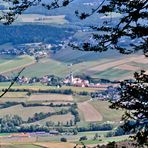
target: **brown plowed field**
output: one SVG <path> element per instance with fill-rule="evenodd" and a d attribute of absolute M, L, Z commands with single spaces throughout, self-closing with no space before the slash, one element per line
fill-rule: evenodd
<path fill-rule="evenodd" d="M 102 115 L 90 104 L 89 103 L 87 100 L 86 102 L 78 103 L 78 107 L 81 112 L 83 113 L 85 121 L 90 122 L 98 121 L 102 121 L 103 119 Z"/>

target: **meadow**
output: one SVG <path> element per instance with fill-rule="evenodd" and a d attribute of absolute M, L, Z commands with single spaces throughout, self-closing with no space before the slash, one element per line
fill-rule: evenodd
<path fill-rule="evenodd" d="M 49 55 L 49 57 L 40 60 L 36 64 L 33 58 L 34 57 L 27 56 L 23 56 L 14 58 L 6 61 L 6 59 L 2 58 L 1 57 L 0 64 L 0 72 L 1 74 L 5 73 L 6 74 L 7 73 L 8 75 L 17 74 L 20 68 L 25 67 L 27 68 L 23 71 L 22 75 L 28 77 L 41 77 L 47 75 L 55 75 L 64 78 L 72 71 L 74 75 L 78 75 L 83 74 L 88 75 L 94 78 L 106 79 L 115 80 L 121 80 L 125 79 L 132 78 L 135 71 L 140 71 L 141 69 L 148 70 L 148 60 L 143 56 L 139 55 L 125 56 L 118 58 L 119 57 L 113 58 L 113 54 L 110 58 L 100 57 L 100 59 L 98 54 L 96 54 L 96 55 L 88 53 L 80 53 L 82 52 L 74 53 L 76 52 L 75 51 L 70 51 L 72 50 L 61 53 L 61 51 L 54 55 Z M 71 68 L 67 65 L 69 65 L 72 64 Z"/>
<path fill-rule="evenodd" d="M 26 92 L 9 92 L 1 98 L 0 103 L 12 102 L 16 102 L 19 103 L 23 102 L 27 104 L 32 104 L 36 103 L 45 105 L 49 105 L 51 103 L 56 104 L 60 104 L 77 103 L 78 107 L 78 111 L 81 119 L 79 124 L 77 125 L 83 126 L 81 125 L 86 124 L 92 122 L 98 122 L 103 123 L 107 121 L 114 122 L 119 122 L 121 117 L 123 113 L 123 111 L 118 111 L 110 109 L 109 108 L 109 103 L 106 101 L 92 101 L 90 96 L 83 96 L 74 94 L 74 95 L 54 94 L 46 93 L 39 93 L 41 94 L 35 93 L 31 94 L 31 96 L 28 96 Z M 0 117 L 1 117 L 8 114 L 11 115 L 15 115 L 15 114 L 21 117 L 26 121 L 29 117 L 33 117 L 35 113 L 45 112 L 44 113 L 60 111 L 62 109 L 67 109 L 64 107 L 58 107 L 60 108 L 45 106 L 25 107 L 24 107 L 20 104 L 16 105 L 15 105 L 2 109 L 0 109 Z M 56 123 L 64 118 L 64 122 L 69 121 L 74 118 L 70 115 L 66 114 L 66 115 L 62 117 L 61 115 L 55 115 L 47 118 L 36 123 L 44 123 L 48 121 L 53 121 Z"/>
<path fill-rule="evenodd" d="M 19 23 L 34 23 L 39 24 L 37 23 L 42 24 L 50 25 L 49 24 L 51 25 L 52 24 L 56 24 L 61 25 L 66 24 L 69 22 L 65 19 L 65 15 L 49 16 L 38 14 L 23 14 L 19 16 L 16 21 L 17 25 Z"/>
<path fill-rule="evenodd" d="M 24 67 L 26 67 L 30 65 L 35 63 L 35 61 L 33 57 L 27 56 L 22 56 L 18 57 L 12 56 L 2 56 L 0 61 L 0 74 L 3 74 L 9 72 L 13 72 L 20 69 Z"/>
<path fill-rule="evenodd" d="M 123 110 L 114 110 L 109 108 L 110 104 L 108 101 L 91 101 L 90 104 L 99 112 L 100 112 L 103 117 L 104 122 L 107 121 L 117 122 L 117 121 L 119 122 L 120 121 L 122 116 L 124 112 Z"/>
<path fill-rule="evenodd" d="M 63 136 L 45 137 L 40 137 L 39 135 L 38 140 L 40 141 L 36 141 L 36 139 L 32 139 L 32 141 L 28 141 L 27 143 L 22 141 L 17 143 L 15 139 L 14 142 L 10 143 L 6 142 L 1 143 L 2 148 L 21 148 L 19 147 L 26 148 L 54 148 L 73 148 L 77 143 L 79 147 L 80 148 L 82 148 L 82 145 L 80 141 L 77 140 L 81 137 L 81 133 L 77 135 L 70 135 L 64 136 L 67 140 L 68 138 L 68 142 L 60 142 L 60 138 Z M 88 132 L 83 133 L 86 135 L 88 135 L 88 140 L 84 140 L 83 142 L 85 145 L 90 147 L 95 146 L 99 144 L 106 144 L 106 143 L 115 141 L 117 142 L 122 141 L 126 141 L 128 138 L 128 136 L 120 136 L 107 138 L 105 137 L 98 138 L 97 140 L 93 140 L 93 138 L 96 132 L 95 131 L 93 135 L 89 135 L 90 133 Z M 24 139 L 22 140 L 26 140 L 28 139 Z M 98 134 L 100 135 L 99 132 Z"/>

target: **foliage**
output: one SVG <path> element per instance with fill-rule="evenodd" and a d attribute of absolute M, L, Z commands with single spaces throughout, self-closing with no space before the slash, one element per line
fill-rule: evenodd
<path fill-rule="evenodd" d="M 68 37 L 66 36 L 70 36 L 74 33 L 71 32 L 75 30 L 69 27 L 68 29 L 64 27 L 57 26 L 39 25 L 27 24 L 29 25 L 18 25 L 6 26 L 0 25 L 0 36 L 2 36 L 4 37 L 0 38 L 0 44 L 4 44 L 10 42 L 16 45 L 17 44 L 32 43 L 41 42 L 56 44 L 61 42 L 61 38 L 63 38 L 64 39 Z"/>
<path fill-rule="evenodd" d="M 103 23 L 104 24 L 102 24 L 98 26 L 92 26 L 92 29 L 98 31 L 98 33 L 94 33 L 88 42 L 83 43 L 82 48 L 78 47 L 79 46 L 72 45 L 72 47 L 85 51 L 106 51 L 109 49 L 115 49 L 124 54 L 130 54 L 140 50 L 142 50 L 145 55 L 147 55 L 148 53 L 148 40 L 147 36 L 148 34 L 147 29 L 148 29 L 147 25 L 145 25 L 147 21 L 148 12 L 147 11 L 148 5 L 148 1 L 146 0 L 137 0 L 131 1 L 127 0 L 123 1 L 119 0 L 102 0 L 101 4 L 96 8 L 92 9 L 92 13 L 88 13 L 84 12 L 80 13 L 76 10 L 76 15 L 82 19 L 84 19 L 94 14 L 95 13 L 104 14 L 107 16 L 111 17 L 111 19 L 105 19 Z M 121 14 L 121 17 L 113 23 L 112 12 Z M 122 43 L 126 41 L 126 46 Z"/>
<path fill-rule="evenodd" d="M 67 139 L 63 137 L 59 140 L 62 142 L 67 142 Z"/>
<path fill-rule="evenodd" d="M 92 131 L 108 131 L 113 129 L 113 126 L 110 124 L 105 124 L 107 123 L 103 124 L 95 123 L 90 123 L 88 127 L 79 127 L 78 130 L 77 128 L 78 132 Z"/>
<path fill-rule="evenodd" d="M 80 137 L 79 141 L 87 140 L 87 137 L 85 136 L 81 136 L 83 137 Z"/>
<path fill-rule="evenodd" d="M 123 81 L 121 84 L 121 99 L 117 100 L 118 101 L 113 101 L 111 106 L 110 107 L 114 109 L 118 109 L 121 108 L 126 110 L 125 114 L 123 115 L 122 120 L 124 121 L 124 125 L 121 127 L 127 132 L 135 132 L 136 134 L 133 138 L 138 141 L 139 144 L 147 143 L 148 135 L 148 87 L 147 83 L 148 81 L 148 77 L 145 73 L 145 71 L 141 71 L 140 73 L 135 72 L 135 77 L 136 81 L 137 82 L 133 83 L 127 81 Z"/>
<path fill-rule="evenodd" d="M 23 123 L 22 119 L 18 116 L 16 115 L 12 117 L 8 115 L 6 115 L 6 116 L 0 119 L 0 132 L 17 132 L 18 130 L 18 126 L 19 126 Z"/>

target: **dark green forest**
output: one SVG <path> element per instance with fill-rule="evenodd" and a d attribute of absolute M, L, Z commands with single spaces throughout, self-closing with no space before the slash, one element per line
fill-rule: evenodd
<path fill-rule="evenodd" d="M 61 39 L 65 39 L 69 36 L 73 35 L 74 31 L 74 29 L 63 27 L 54 26 L 40 25 L 14 25 L 8 26 L 0 25 L 0 44 L 2 44 L 10 42 L 13 44 L 31 43 L 38 42 L 54 43 L 57 43 L 61 41 Z"/>

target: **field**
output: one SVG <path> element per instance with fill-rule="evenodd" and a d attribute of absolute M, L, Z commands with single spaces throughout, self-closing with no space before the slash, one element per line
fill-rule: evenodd
<path fill-rule="evenodd" d="M 21 148 L 19 147 L 24 148 L 41 148 L 41 147 L 36 145 L 30 144 L 7 144 L 3 143 L 5 144 L 2 143 L 0 146 L 2 147 L 0 148 Z"/>
<path fill-rule="evenodd" d="M 102 119 L 103 119 L 101 114 L 90 104 L 89 103 L 87 100 L 86 102 L 78 103 L 78 107 L 81 112 L 83 113 L 85 121 L 88 122 L 102 121 Z"/>
<path fill-rule="evenodd" d="M 0 73 L 6 73 L 10 75 L 12 75 L 12 71 L 14 73 L 18 72 L 20 68 L 26 66 L 26 68 L 23 72 L 22 75 L 29 77 L 42 77 L 42 76 L 51 74 L 64 78 L 69 74 L 70 70 L 68 66 L 69 64 L 74 63 L 71 67 L 71 71 L 72 70 L 74 75 L 81 74 L 85 74 L 95 78 L 100 78 L 114 80 L 121 80 L 133 77 L 133 73 L 142 69 L 147 70 L 148 70 L 148 61 L 144 56 L 140 55 L 125 56 L 121 56 L 119 59 L 117 55 L 115 58 L 113 54 L 108 58 L 106 58 L 108 54 L 98 55 L 100 54 L 89 53 L 85 53 L 81 52 L 71 51 L 71 49 L 66 49 L 70 51 L 63 51 L 63 54 L 61 50 L 54 55 L 50 54 L 48 58 L 41 59 L 38 63 L 34 63 L 33 57 L 26 56 L 18 57 L 11 59 L 7 59 L 1 58 L 0 63 L 0 69 L 1 69 Z"/>
<path fill-rule="evenodd" d="M 69 143 L 61 143 L 52 142 L 48 143 L 35 143 L 35 145 L 40 146 L 46 148 L 72 148 L 76 145 L 75 144 Z M 80 146 L 79 148 L 81 148 Z"/>
<path fill-rule="evenodd" d="M 65 124 L 71 120 L 73 121 L 74 120 L 74 116 L 70 113 L 69 113 L 65 115 L 55 115 L 47 118 L 33 123 L 34 124 L 38 124 L 45 125 L 46 123 L 46 122 L 50 121 L 54 121 L 55 124 L 58 124 L 58 122 L 62 122 L 60 123 Z"/>
<path fill-rule="evenodd" d="M 111 142 L 116 141 L 116 142 L 123 141 L 128 139 L 128 136 L 115 136 L 117 137 L 104 138 L 96 140 L 91 140 L 93 139 L 88 140 L 84 140 L 83 143 L 86 145 L 94 145 L 98 144 Z M 76 142 L 77 144 L 81 144 L 81 142 Z"/>
<path fill-rule="evenodd" d="M 60 142 L 60 139 L 62 136 L 48 137 L 39 137 L 37 138 L 41 140 L 40 141 L 36 141 L 36 140 L 31 138 L 29 139 L 33 141 L 29 141 L 26 143 L 25 141 L 15 142 L 9 143 L 8 141 L 4 143 L 5 142 L 1 143 L 2 148 L 21 148 L 19 147 L 26 148 L 73 148 L 77 143 L 79 148 L 83 147 L 82 146 L 80 141 L 79 143 L 78 139 L 80 138 L 80 136 L 79 134 L 74 136 L 68 135 L 70 136 L 64 136 L 64 137 L 68 139 L 68 142 Z M 93 138 L 94 134 L 91 138 L 89 135 L 89 132 L 86 132 L 83 134 L 88 135 L 88 140 L 84 140 L 83 142 L 85 145 L 90 147 L 90 148 L 97 145 L 98 144 L 105 144 L 109 142 L 116 141 L 116 142 L 123 141 L 124 141 L 128 139 L 128 136 L 120 136 L 107 138 L 103 137 L 96 139 L 98 140 L 93 140 Z M 95 131 L 94 135 L 96 133 Z M 13 140 L 16 141 L 16 139 Z M 21 140 L 25 140 L 25 139 L 23 139 Z M 27 138 L 26 140 L 27 141 Z M 45 140 L 46 139 L 48 140 Z"/>
<path fill-rule="evenodd" d="M 49 16 L 37 14 L 23 14 L 19 16 L 16 21 L 18 23 L 34 23 L 38 24 L 36 23 L 45 24 L 58 24 L 62 25 L 66 23 L 67 23 L 69 22 L 65 19 L 65 15 Z"/>
<path fill-rule="evenodd" d="M 34 63 L 34 58 L 29 56 L 13 57 L 5 57 L 0 58 L 0 73 L 11 75 L 16 75 L 20 68 L 26 66 L 25 71 L 21 74 L 28 77 L 41 77 L 45 75 L 53 74 L 63 78 L 69 74 L 70 70 L 68 66 L 69 64 L 73 63 L 71 70 L 73 71 L 74 75 L 79 74 L 87 74 L 95 78 L 102 78 L 114 80 L 119 80 L 127 78 L 131 78 L 133 73 L 138 70 L 143 69 L 148 70 L 148 60 L 141 56 L 137 55 L 127 56 L 123 56 L 114 58 L 113 55 L 106 59 L 104 54 L 100 59 L 98 54 L 82 53 L 82 54 L 74 52 L 68 51 L 65 53 L 60 52 L 54 55 L 50 55 L 49 58 L 41 59 L 38 63 Z M 109 123 L 117 125 L 120 121 L 123 111 L 121 110 L 116 111 L 116 110 L 109 109 L 109 103 L 106 101 L 93 101 L 90 96 L 82 96 L 77 94 L 83 91 L 90 92 L 94 92 L 97 90 L 104 90 L 107 88 L 87 88 L 68 86 L 63 86 L 60 88 L 48 86 L 43 85 L 39 83 L 36 83 L 31 85 L 20 85 L 16 84 L 12 86 L 13 89 L 17 89 L 24 90 L 22 89 L 37 90 L 60 90 L 71 89 L 74 93 L 74 95 L 53 94 L 47 93 L 33 93 L 29 97 L 26 92 L 10 92 L 8 93 L 0 99 L 0 103 L 13 102 L 23 102 L 27 104 L 32 104 L 37 103 L 43 105 L 50 105 L 50 103 L 56 104 L 77 103 L 80 120 L 77 124 L 78 127 L 87 127 L 91 122 L 100 123 Z M 116 137 L 106 138 L 105 136 L 108 131 L 104 132 L 104 131 L 101 132 L 97 131 L 101 138 L 96 140 L 92 140 L 96 132 L 88 132 L 78 133 L 78 135 L 65 135 L 69 143 L 63 143 L 57 144 L 62 136 L 44 137 L 39 137 L 37 144 L 36 142 L 36 138 L 20 139 L 20 142 L 28 141 L 27 145 L 22 145 L 21 148 L 37 148 L 41 146 L 49 147 L 54 145 L 58 146 L 59 145 L 64 147 L 64 148 L 72 146 L 79 142 L 79 138 L 87 134 L 88 140 L 83 142 L 87 145 L 94 145 L 100 143 L 106 143 L 110 141 L 121 141 L 126 139 L 127 137 L 124 136 L 120 137 Z M 63 107 L 40 106 L 28 107 L 24 107 L 20 104 L 5 108 L 0 109 L 0 117 L 8 114 L 21 116 L 24 121 L 27 121 L 29 117 L 33 117 L 35 113 L 43 112 L 44 113 L 53 112 L 58 112 L 64 109 L 68 109 L 70 106 Z M 64 127 L 71 120 L 74 122 L 75 118 L 69 111 L 67 114 L 59 115 L 53 115 L 36 121 L 28 124 L 32 124 L 34 125 L 38 124 L 43 126 L 48 122 L 52 121 L 55 124 L 50 126 L 50 129 L 59 124 Z M 8 146 L 8 145 L 3 148 L 16 148 L 20 147 L 20 144 L 16 144 L 14 143 L 16 139 L 6 139 L 2 141 L 14 142 L 13 144 Z M 0 83 L 0 95 L 2 92 L 1 90 L 8 87 L 10 83 L 6 82 L 7 83 Z M 75 127 L 74 125 L 70 127 Z M 41 143 L 46 142 L 48 143 Z"/>
<path fill-rule="evenodd" d="M 109 102 L 105 101 L 93 101 L 89 103 L 98 111 L 99 112 L 100 112 L 103 117 L 103 121 L 112 121 L 113 122 L 120 121 L 121 117 L 122 117 L 123 111 L 121 110 L 113 110 L 109 108 L 109 104 L 110 106 Z"/>
<path fill-rule="evenodd" d="M 0 63 L 0 74 L 3 74 L 8 72 L 12 72 L 21 68 L 24 67 L 31 66 L 29 65 L 34 64 L 35 61 L 34 60 L 32 57 L 28 56 L 13 57 L 9 56 L 11 57 L 6 56 L 8 57 L 0 57 L 1 58 Z"/>
<path fill-rule="evenodd" d="M 11 102 L 23 102 L 29 104 L 38 103 L 46 105 L 48 105 L 52 102 L 54 104 L 63 104 L 72 103 L 76 102 L 78 105 L 78 109 L 80 116 L 81 120 L 81 124 L 80 125 L 90 122 L 98 121 L 102 122 L 109 121 L 113 121 L 117 122 L 120 121 L 121 116 L 123 112 L 121 111 L 112 110 L 108 108 L 109 104 L 107 101 L 90 101 L 91 98 L 88 96 L 83 96 L 77 95 L 71 96 L 73 95 L 53 94 L 43 94 L 45 93 L 39 94 L 32 94 L 31 96 L 27 96 L 26 93 L 20 92 L 10 92 L 1 98 L 0 103 Z M 24 107 L 20 104 L 14 106 L 2 109 L 0 109 L 0 117 L 5 115 L 8 114 L 14 115 L 16 114 L 20 116 L 25 120 L 29 119 L 27 118 L 29 117 L 33 117 L 34 113 L 45 112 L 43 113 L 59 111 L 64 108 L 67 109 L 64 107 L 58 107 L 60 108 L 43 106 L 29 107 Z M 53 121 L 56 123 L 60 120 L 64 122 L 68 121 L 74 118 L 69 114 L 65 114 L 67 115 L 63 115 L 63 117 L 59 115 L 55 115 L 50 117 L 46 119 L 41 120 L 37 123 L 45 124 L 46 121 Z"/>
<path fill-rule="evenodd" d="M 84 88 L 80 87 L 68 86 L 62 86 L 61 88 L 53 87 L 55 86 L 50 86 L 42 85 L 38 83 L 33 84 L 35 85 L 21 85 L 15 84 L 11 87 L 14 89 L 20 89 L 20 90 L 24 89 L 35 90 L 62 90 L 71 89 L 72 91 L 77 93 L 85 91 L 88 92 L 94 92 L 98 90 L 104 90 L 107 88 L 101 88 L 103 87 L 97 88 L 83 87 Z M 0 83 L 0 90 L 8 88 L 8 85 L 9 87 L 10 83 L 5 82 L 7 83 Z"/>
<path fill-rule="evenodd" d="M 56 94 L 37 94 L 35 95 L 31 95 L 31 97 L 27 100 L 30 101 L 54 101 L 52 102 L 57 101 L 73 101 L 73 99 L 72 95 L 68 95 Z"/>
<path fill-rule="evenodd" d="M 24 121 L 27 121 L 29 117 L 33 117 L 35 113 L 37 113 L 44 112 L 42 113 L 54 112 L 54 109 L 51 107 L 45 107 L 47 106 L 40 107 L 42 106 L 38 107 L 24 107 L 21 105 L 16 105 L 11 107 L 5 108 L 0 110 L 0 117 L 2 117 L 6 115 L 17 115 L 21 117 Z"/>

